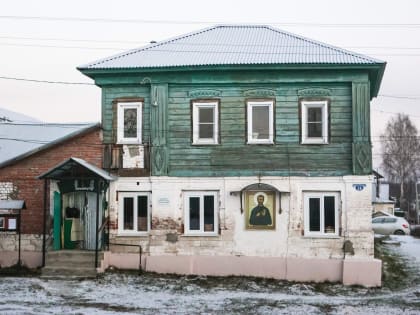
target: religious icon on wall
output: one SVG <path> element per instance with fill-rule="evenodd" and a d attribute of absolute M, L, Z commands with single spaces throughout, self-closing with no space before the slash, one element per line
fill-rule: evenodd
<path fill-rule="evenodd" d="M 245 194 L 246 223 L 246 229 L 275 229 L 275 192 L 271 191 L 246 191 Z"/>

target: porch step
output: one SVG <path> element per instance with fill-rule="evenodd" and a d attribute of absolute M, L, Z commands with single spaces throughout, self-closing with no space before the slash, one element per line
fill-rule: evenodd
<path fill-rule="evenodd" d="M 95 259 L 95 251 L 69 250 L 60 250 L 58 251 L 49 251 L 46 255 L 46 261 L 45 266 L 42 270 L 41 275 L 43 277 L 79 277 L 83 278 L 96 276 Z M 99 262 L 102 258 L 103 254 L 99 252 Z"/>

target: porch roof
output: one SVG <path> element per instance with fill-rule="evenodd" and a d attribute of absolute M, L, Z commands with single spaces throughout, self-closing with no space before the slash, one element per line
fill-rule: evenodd
<path fill-rule="evenodd" d="M 115 180 L 115 178 L 102 169 L 101 169 L 94 165 L 89 163 L 85 160 L 78 158 L 72 157 L 59 164 L 53 168 L 42 174 L 37 177 L 39 179 L 53 179 L 58 180 L 63 179 L 86 178 L 101 178 L 107 181 L 111 181 Z"/>
<path fill-rule="evenodd" d="M 26 209 L 26 205 L 24 200 L 0 200 L 0 209 L 3 210 L 15 210 Z"/>

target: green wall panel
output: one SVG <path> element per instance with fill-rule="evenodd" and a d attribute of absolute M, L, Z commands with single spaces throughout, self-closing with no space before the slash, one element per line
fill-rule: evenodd
<path fill-rule="evenodd" d="M 245 76 L 238 73 L 227 73 L 219 77 L 204 73 L 198 73 L 189 78 L 187 74 L 168 74 L 165 81 L 165 75 L 152 78 L 152 82 L 167 82 L 167 131 L 165 141 L 167 160 L 168 176 L 233 176 L 266 175 L 328 176 L 353 174 L 353 151 L 354 129 L 357 125 L 354 121 L 352 92 L 354 94 L 353 80 L 366 78 L 365 74 L 340 75 L 339 72 L 324 74 L 309 73 L 304 77 L 291 73 L 287 77 L 271 72 L 265 77 L 260 74 L 247 80 Z M 300 120 L 298 101 L 305 89 L 324 90 L 328 95 L 323 97 L 330 99 L 330 145 L 300 145 Z M 150 84 L 128 84 L 122 78 L 119 85 L 115 85 L 115 79 L 108 80 L 114 84 L 102 86 L 102 112 L 105 143 L 112 143 L 114 113 L 112 105 L 113 100 L 124 97 L 144 98 L 143 117 L 143 141 L 150 144 L 151 98 Z M 275 100 L 275 137 L 273 145 L 246 145 L 246 99 L 259 98 L 249 96 L 255 90 L 275 94 L 268 97 Z M 201 91 L 211 91 L 215 96 L 202 96 L 201 99 L 220 99 L 220 123 L 219 127 L 221 141 L 219 145 L 197 146 L 191 144 L 191 101 L 199 98 Z M 232 80 L 242 83 L 235 85 Z M 108 82 L 105 78 L 101 82 Z"/>
<path fill-rule="evenodd" d="M 222 84 L 193 85 L 169 84 L 168 142 L 170 151 L 169 168 L 169 175 L 176 176 L 222 176 L 273 175 L 285 175 L 326 176 L 352 174 L 352 89 L 351 84 L 339 83 L 326 84 L 322 83 L 298 83 L 294 84 L 282 84 L 280 89 L 278 85 L 270 84 L 248 85 Z M 331 99 L 330 118 L 330 145 L 300 145 L 299 109 L 298 102 L 299 98 L 298 91 L 310 87 L 327 88 L 331 94 L 327 98 Z M 277 94 L 266 98 L 275 98 L 275 145 L 246 145 L 246 99 L 256 97 L 246 97 L 247 91 L 253 89 L 272 90 Z M 216 97 L 203 97 L 203 99 L 214 98 L 220 100 L 220 133 L 221 143 L 217 145 L 207 146 L 191 144 L 191 101 L 198 98 L 189 96 L 189 92 L 200 89 L 218 90 L 221 94 Z"/>

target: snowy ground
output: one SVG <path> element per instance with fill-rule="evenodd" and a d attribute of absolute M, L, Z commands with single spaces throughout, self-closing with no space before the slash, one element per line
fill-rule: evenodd
<path fill-rule="evenodd" d="M 260 279 L 182 277 L 168 276 L 109 273 L 95 280 L 45 280 L 37 278 L 0 278 L 0 314 L 188 314 L 352 314 L 420 314 L 420 239 L 407 236 L 391 236 L 390 241 L 377 247 L 392 258 L 384 261 L 387 270 L 383 287 L 379 289 L 369 289 L 358 287 L 347 287 L 337 284 L 302 284 Z M 393 255 L 399 259 L 392 259 Z"/>

